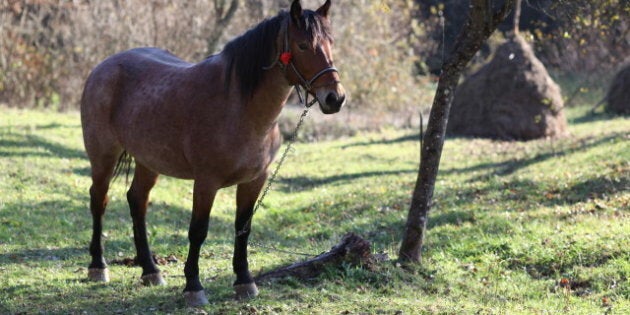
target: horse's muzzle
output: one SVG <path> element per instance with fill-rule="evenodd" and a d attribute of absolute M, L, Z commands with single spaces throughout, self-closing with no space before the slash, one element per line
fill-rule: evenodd
<path fill-rule="evenodd" d="M 327 88 L 322 88 L 316 92 L 316 96 L 318 101 L 320 105 L 321 111 L 325 114 L 333 114 L 339 112 L 341 108 L 342 108 L 346 101 L 346 97 L 345 90 L 341 84 L 337 83 Z"/>

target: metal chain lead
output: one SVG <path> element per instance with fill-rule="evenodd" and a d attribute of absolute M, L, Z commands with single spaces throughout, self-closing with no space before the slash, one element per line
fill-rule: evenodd
<path fill-rule="evenodd" d="M 297 135 L 307 116 L 310 108 L 308 105 L 304 110 L 300 117 L 297 125 L 288 141 L 284 151 L 273 172 L 269 178 L 266 186 L 256 204 L 254 208 L 252 213 L 246 222 L 241 230 L 237 232 L 236 236 L 238 237 L 250 231 L 247 227 L 251 223 L 253 216 L 261 206 L 272 185 L 276 178 L 280 168 L 284 162 L 293 144 L 297 139 Z"/>

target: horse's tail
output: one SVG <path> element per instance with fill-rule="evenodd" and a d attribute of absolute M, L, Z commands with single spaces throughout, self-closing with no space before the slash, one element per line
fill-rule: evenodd
<path fill-rule="evenodd" d="M 114 180 L 116 180 L 124 171 L 125 177 L 125 184 L 128 184 L 128 180 L 130 171 L 131 169 L 131 165 L 134 159 L 133 158 L 127 151 L 123 151 L 119 157 L 119 158 L 114 170 Z"/>

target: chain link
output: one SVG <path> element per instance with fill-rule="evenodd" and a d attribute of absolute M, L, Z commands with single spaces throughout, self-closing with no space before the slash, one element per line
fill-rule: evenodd
<path fill-rule="evenodd" d="M 303 124 L 309 112 L 310 106 L 306 106 L 304 110 L 300 117 L 297 125 L 290 137 L 288 142 L 283 153 L 274 170 L 268 180 L 266 186 L 256 204 L 254 208 L 252 213 L 246 222 L 241 230 L 237 232 L 236 236 L 238 237 L 243 235 L 249 231 L 248 227 L 251 223 L 253 216 L 262 205 L 264 200 L 271 188 L 276 178 L 280 168 L 284 162 L 288 154 L 291 149 L 293 144 L 297 139 L 297 137 L 299 130 Z"/>

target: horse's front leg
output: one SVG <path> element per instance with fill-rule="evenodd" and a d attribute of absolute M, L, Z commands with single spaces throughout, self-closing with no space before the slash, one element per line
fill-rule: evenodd
<path fill-rule="evenodd" d="M 266 171 L 262 176 L 251 182 L 237 185 L 237 210 L 235 222 L 235 228 L 236 232 L 233 259 L 233 269 L 237 278 L 234 284 L 234 288 L 237 298 L 248 298 L 258 296 L 258 290 L 249 270 L 247 255 L 247 251 L 248 239 L 250 232 L 254 206 L 267 177 Z"/>
<path fill-rule="evenodd" d="M 184 297 L 188 306 L 198 306 L 208 304 L 208 301 L 203 290 L 199 277 L 199 268 L 198 263 L 201 246 L 205 240 L 208 231 L 210 211 L 217 191 L 217 187 L 207 182 L 203 182 L 199 180 L 195 180 L 193 192 L 193 207 L 192 216 L 189 229 L 189 241 L 190 243 L 188 255 L 184 270 L 186 279 L 186 285 L 184 291 Z"/>

